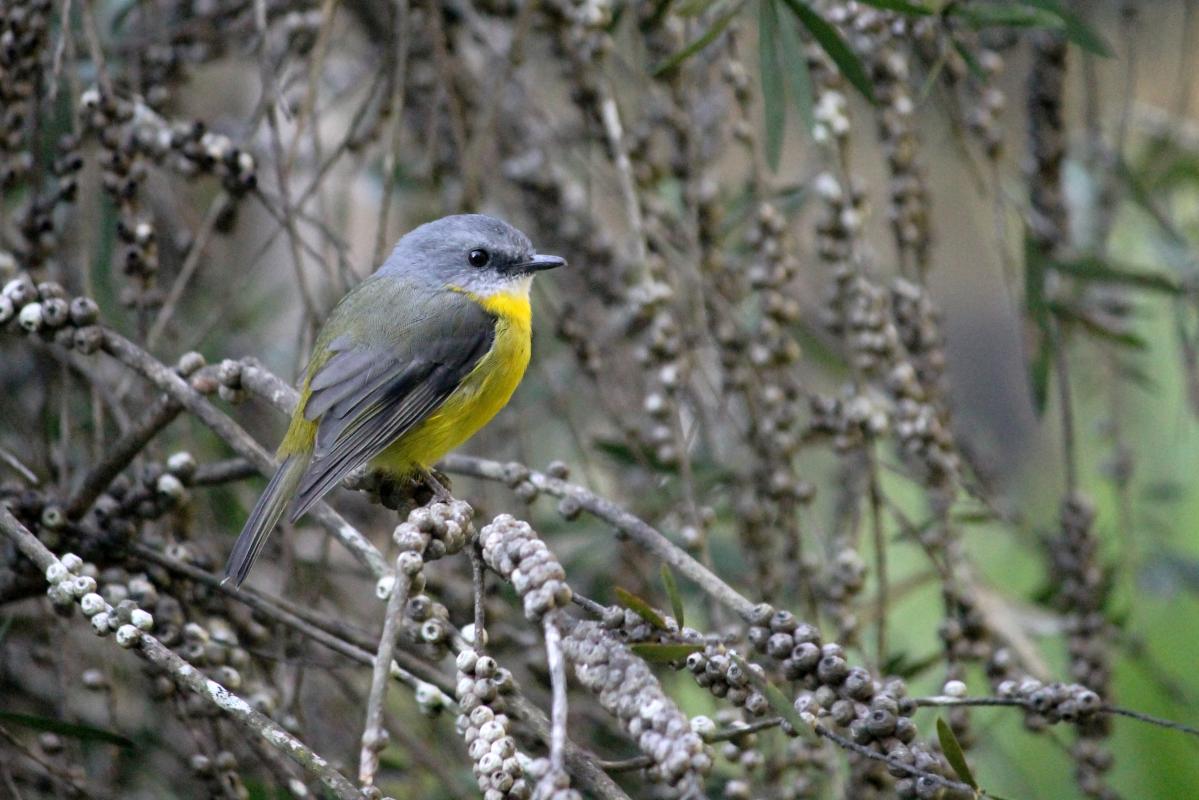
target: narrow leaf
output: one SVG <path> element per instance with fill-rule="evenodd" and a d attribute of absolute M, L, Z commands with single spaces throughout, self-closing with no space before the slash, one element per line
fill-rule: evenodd
<path fill-rule="evenodd" d="M 801 0 L 783 0 L 801 22 L 835 63 L 843 76 L 871 103 L 875 102 L 872 84 L 862 63 L 834 26 L 829 23 L 815 11 Z"/>
<path fill-rule="evenodd" d="M 1043 414 L 1047 403 L 1051 359 L 1049 330 L 1050 322 L 1050 313 L 1044 294 L 1046 260 L 1039 245 L 1026 229 L 1024 241 L 1025 271 L 1024 279 L 1025 291 L 1025 313 L 1031 325 L 1032 348 L 1033 352 L 1029 365 L 1029 375 L 1034 409 L 1039 417 Z"/>
<path fill-rule="evenodd" d="M 951 516 L 952 520 L 960 525 L 986 524 L 1000 519 L 992 510 L 985 508 L 980 508 L 976 509 L 965 509 L 953 512 Z"/>
<path fill-rule="evenodd" d="M 775 0 L 760 0 L 759 11 L 759 42 L 760 72 L 764 117 L 765 151 L 767 162 L 772 170 L 777 170 L 780 161 L 782 144 L 785 132 L 785 110 L 782 79 L 783 71 L 776 39 L 779 23 Z"/>
<path fill-rule="evenodd" d="M 673 613 L 680 628 L 684 626 L 684 608 L 682 599 L 676 582 L 674 578 L 673 574 L 668 565 L 663 564 L 661 568 L 661 577 L 665 590 L 670 601 Z"/>
<path fill-rule="evenodd" d="M 959 779 L 977 791 L 979 787 L 970 769 L 961 746 L 951 728 L 946 724 L 942 718 L 937 717 L 937 728 L 938 738 L 943 752 Z"/>
<path fill-rule="evenodd" d="M 985 71 L 973 53 L 962 43 L 954 38 L 953 43 L 954 48 L 962 58 L 971 74 L 978 80 L 982 81 L 986 79 L 986 75 Z"/>
<path fill-rule="evenodd" d="M 681 661 L 691 654 L 703 649 L 703 645 L 691 644 L 640 643 L 629 646 L 632 652 L 647 661 L 653 663 L 668 663 Z"/>
<path fill-rule="evenodd" d="M 701 15 L 716 4 L 717 0 L 684 0 L 673 9 L 673 13 L 683 17 L 693 17 Z"/>
<path fill-rule="evenodd" d="M 935 651 L 915 660 L 903 653 L 892 656 L 884 663 L 883 674 L 892 675 L 909 680 L 918 677 L 928 670 L 940 664 L 943 656 L 940 652 Z"/>
<path fill-rule="evenodd" d="M 124 747 L 134 747 L 134 742 L 125 736 L 106 730 L 83 724 L 69 723 L 51 718 L 17 713 L 0 711 L 0 721 L 36 730 L 49 732 L 83 741 L 99 741 Z"/>
<path fill-rule="evenodd" d="M 700 36 L 681 50 L 652 68 L 651 73 L 656 76 L 660 75 L 676 68 L 683 62 L 709 45 L 724 31 L 740 9 L 739 5 L 735 5 L 715 20 L 711 26 Z"/>
<path fill-rule="evenodd" d="M 904 0 L 857 0 L 860 4 L 874 7 L 886 10 L 894 11 L 913 16 L 929 16 L 935 14 L 934 10 L 918 3 L 908 2 Z"/>
<path fill-rule="evenodd" d="M 992 27 L 1056 29 L 1062 27 L 1061 19 L 1052 13 L 1034 8 L 1015 5 L 1002 5 L 983 3 L 953 4 L 947 13 L 962 18 L 972 27 L 978 29 Z"/>
<path fill-rule="evenodd" d="M 1148 350 L 1148 342 L 1142 337 L 1130 331 L 1114 330 L 1089 315 L 1080 312 L 1067 303 L 1059 302 L 1052 302 L 1049 309 L 1058 318 L 1078 325 L 1084 330 L 1098 338 L 1111 343 L 1137 350 Z"/>
<path fill-rule="evenodd" d="M 1087 24 L 1080 16 L 1055 0 L 1020 0 L 1026 5 L 1049 12 L 1061 20 L 1063 32 L 1067 39 L 1088 52 L 1107 58 L 1113 57 L 1113 50 L 1104 38 Z"/>
<path fill-rule="evenodd" d="M 643 599 L 620 587 L 614 587 L 613 592 L 621 603 L 639 615 L 648 623 L 658 629 L 667 629 L 666 623 L 659 613 Z"/>
<path fill-rule="evenodd" d="M 592 440 L 593 446 L 618 462 L 629 466 L 648 467 L 656 471 L 671 473 L 678 472 L 677 467 L 669 465 L 657 460 L 652 452 L 642 457 L 627 444 L 617 440 L 598 437 Z"/>
<path fill-rule="evenodd" d="M 1034 411 L 1038 417 L 1042 417 L 1048 404 L 1049 383 L 1051 368 L 1051 355 L 1048 337 L 1042 336 L 1038 339 L 1036 352 L 1029 366 L 1029 375 Z"/>
<path fill-rule="evenodd" d="M 1182 294 L 1183 287 L 1171 276 L 1148 269 L 1114 263 L 1097 256 L 1088 255 L 1077 258 L 1048 261 L 1047 267 L 1086 280 L 1117 284 L 1174 295 Z"/>
<path fill-rule="evenodd" d="M 815 129 L 814 96 L 810 72 L 802 41 L 796 28 L 795 20 L 788 18 L 780 21 L 779 29 L 785 73 L 798 108 L 802 122 L 808 131 Z"/>

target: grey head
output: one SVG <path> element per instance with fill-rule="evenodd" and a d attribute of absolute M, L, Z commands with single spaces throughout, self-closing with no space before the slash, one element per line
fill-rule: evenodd
<path fill-rule="evenodd" d="M 537 254 L 527 235 L 499 219 L 479 213 L 448 216 L 423 224 L 402 237 L 376 274 L 383 276 L 399 278 L 435 288 L 455 288 L 483 296 L 520 288 L 526 289 L 533 273 L 561 266 L 565 263 L 561 257 Z"/>

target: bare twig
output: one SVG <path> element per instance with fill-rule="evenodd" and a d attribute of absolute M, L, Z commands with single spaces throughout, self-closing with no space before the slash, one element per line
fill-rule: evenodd
<path fill-rule="evenodd" d="M 558 627 L 558 614 L 550 613 L 543 620 L 543 629 L 552 690 L 552 699 L 550 752 L 551 772 L 560 772 L 564 770 L 565 747 L 567 738 L 567 696 L 565 660 L 561 645 L 561 633 Z"/>
<path fill-rule="evenodd" d="M 334 627 L 325 621 L 302 617 L 300 609 L 289 609 L 287 602 L 279 598 L 269 598 L 247 587 L 234 589 L 217 576 L 141 544 L 134 542 L 129 549 L 140 557 L 223 593 L 270 619 L 289 628 L 339 654 L 364 664 L 375 664 L 375 656 L 343 635 L 330 629 Z M 431 682 L 393 661 L 390 668 L 391 676 L 415 690 L 434 684 L 443 694 L 447 702 L 451 702 L 452 684 L 435 676 Z M 407 654 L 395 654 L 402 659 Z"/>
<path fill-rule="evenodd" d="M 401 563 L 397 561 L 394 582 L 386 609 L 386 615 L 375 658 L 371 685 L 367 702 L 366 721 L 361 746 L 359 766 L 359 781 L 365 786 L 373 785 L 379 764 L 379 754 L 386 746 L 388 737 L 383 725 L 384 702 L 392 658 L 411 584 L 410 576 L 401 569 Z"/>
<path fill-rule="evenodd" d="M 166 647 L 153 636 L 143 631 L 138 636 L 136 653 L 171 675 L 175 682 L 189 689 L 223 711 L 231 718 L 278 749 L 325 784 L 339 799 L 355 800 L 362 796 L 353 784 L 313 751 L 270 719 L 252 708 L 246 701 L 215 681 L 207 678 L 198 670 Z M 44 572 L 54 567 L 66 571 L 62 562 L 13 516 L 6 506 L 0 505 L 0 529 L 12 540 L 19 550 Z"/>
<path fill-rule="evenodd" d="M 107 448 L 104 459 L 91 469 L 80 486 L 68 501 L 66 511 L 69 518 L 74 519 L 81 517 L 118 474 L 127 467 L 149 442 L 178 416 L 183 407 L 170 396 L 160 396 L 135 426 L 127 431 Z"/>

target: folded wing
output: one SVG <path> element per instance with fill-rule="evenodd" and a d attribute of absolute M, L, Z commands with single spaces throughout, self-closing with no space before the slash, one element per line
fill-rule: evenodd
<path fill-rule="evenodd" d="M 490 350 L 494 339 L 494 318 L 466 295 L 437 297 L 438 311 L 409 324 L 390 341 L 374 339 L 369 345 L 357 344 L 348 336 L 337 337 L 328 346 L 333 353 L 311 379 L 309 397 L 303 410 L 306 418 L 318 423 L 313 455 L 300 481 L 291 517 L 295 521 L 352 471 L 371 460 L 436 410 Z"/>

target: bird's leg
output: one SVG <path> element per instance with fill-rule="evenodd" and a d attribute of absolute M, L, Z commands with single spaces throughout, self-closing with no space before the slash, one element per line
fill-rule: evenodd
<path fill-rule="evenodd" d="M 433 500 L 448 503 L 454 499 L 447 487 L 450 483 L 450 479 L 445 474 L 434 468 L 421 469 L 421 477 L 428 488 L 433 492 Z"/>

